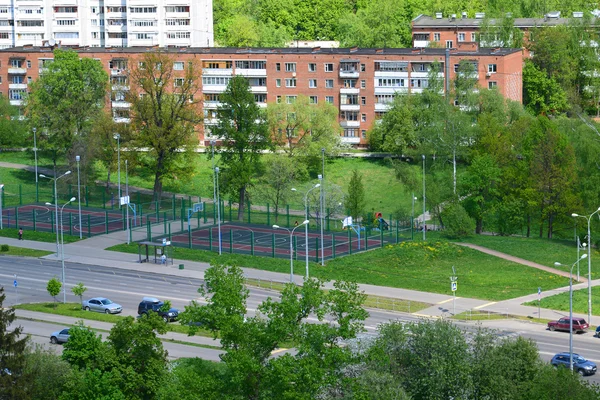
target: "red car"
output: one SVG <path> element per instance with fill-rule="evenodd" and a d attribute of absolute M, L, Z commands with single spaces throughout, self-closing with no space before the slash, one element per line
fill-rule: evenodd
<path fill-rule="evenodd" d="M 552 321 L 548 322 L 548 329 L 551 331 L 559 330 L 568 332 L 570 329 L 570 318 L 567 317 L 559 319 L 558 321 Z M 573 328 L 573 332 L 577 333 L 579 332 L 583 333 L 586 332 L 590 325 L 582 318 L 573 318 L 572 324 Z"/>

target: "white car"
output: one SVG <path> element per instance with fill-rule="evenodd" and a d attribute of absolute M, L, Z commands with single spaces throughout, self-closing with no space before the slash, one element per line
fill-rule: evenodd
<path fill-rule="evenodd" d="M 122 306 L 116 303 L 113 303 L 110 299 L 100 297 L 96 297 L 82 302 L 82 309 L 86 311 L 94 311 L 109 314 L 116 314 L 122 312 Z"/>
<path fill-rule="evenodd" d="M 50 335 L 50 342 L 53 344 L 57 344 L 64 343 L 68 340 L 70 336 L 69 332 L 69 328 L 65 328 L 61 330 L 54 332 Z"/>

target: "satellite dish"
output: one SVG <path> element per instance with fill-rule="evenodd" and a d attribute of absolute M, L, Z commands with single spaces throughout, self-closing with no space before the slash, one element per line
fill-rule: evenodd
<path fill-rule="evenodd" d="M 50 46 L 54 46 L 56 44 L 55 40 L 51 38 L 51 39 L 48 40 L 48 45 Z"/>

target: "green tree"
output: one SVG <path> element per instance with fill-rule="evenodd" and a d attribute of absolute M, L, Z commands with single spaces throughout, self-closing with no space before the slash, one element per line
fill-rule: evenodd
<path fill-rule="evenodd" d="M 441 211 L 440 218 L 443 222 L 443 236 L 454 239 L 459 238 L 463 238 L 471 236 L 475 230 L 476 223 L 468 214 L 464 208 L 460 203 L 454 201 L 445 205 Z"/>
<path fill-rule="evenodd" d="M 2 369 L 2 373 L 0 373 L 0 399 L 12 399 L 23 398 L 24 394 L 23 390 L 25 385 L 29 379 L 25 373 L 26 361 L 26 348 L 30 337 L 26 336 L 20 339 L 23 329 L 21 326 L 14 326 L 16 318 L 14 308 L 4 308 L 2 307 L 6 298 L 4 291 L 4 287 L 0 287 L 0 365 Z M 11 374 L 4 373 L 7 369 Z"/>
<path fill-rule="evenodd" d="M 523 101 L 527 110 L 536 115 L 541 114 L 549 114 L 560 113 L 566 110 L 568 106 L 566 93 L 556 80 L 552 77 L 548 77 L 546 73 L 538 68 L 533 62 L 526 60 L 523 69 Z"/>
<path fill-rule="evenodd" d="M 10 104 L 8 97 L 0 96 L 0 150 L 12 148 L 29 146 L 27 142 L 29 134 L 28 135 L 26 124 L 19 120 L 20 109 Z"/>
<path fill-rule="evenodd" d="M 25 354 L 26 361 L 25 365 L 24 374 L 27 378 L 27 383 L 22 384 L 27 393 L 27 397 L 21 397 L 24 399 L 29 398 L 39 400 L 56 400 L 63 394 L 67 386 L 75 377 L 74 371 L 69 364 L 65 361 L 52 350 L 44 348 L 40 345 L 37 345 Z M 15 399 L 19 397 L 12 397 Z"/>
<path fill-rule="evenodd" d="M 54 49 L 54 59 L 40 77 L 30 85 L 30 91 L 26 101 L 25 111 L 31 125 L 46 133 L 45 135 L 38 135 L 38 147 L 51 156 L 56 171 L 57 162 L 70 151 L 76 138 L 85 138 L 90 131 L 95 117 L 101 112 L 108 84 L 108 76 L 99 61 L 88 57 L 79 58 L 77 51 L 59 49 Z"/>
<path fill-rule="evenodd" d="M 349 214 L 356 222 L 361 215 L 362 216 L 365 210 L 365 190 L 360 172 L 356 169 L 354 169 L 348 186 L 348 192 L 345 198 L 345 207 Z"/>
<path fill-rule="evenodd" d="M 175 56 L 165 51 L 146 52 L 136 65 L 131 66 L 129 78 L 133 88 L 127 93 L 126 100 L 131 103 L 131 128 L 134 133 L 130 144 L 147 150 L 143 156 L 139 155 L 141 165 L 154 174 L 154 184 L 153 188 L 155 200 L 159 200 L 162 194 L 163 180 L 168 178 L 184 180 L 193 172 L 193 150 L 197 142 L 194 129 L 199 120 L 197 113 L 197 100 L 193 99 L 199 90 L 198 73 L 199 69 L 197 61 L 186 62 L 183 72 L 179 73 L 174 69 Z"/>
<path fill-rule="evenodd" d="M 61 282 L 57 277 L 53 277 L 48 281 L 47 286 L 47 290 L 50 295 L 54 298 L 55 305 L 54 306 L 56 309 L 56 300 L 57 302 L 56 296 L 59 294 L 62 287 L 62 283 Z"/>
<path fill-rule="evenodd" d="M 102 340 L 101 336 L 83 325 L 83 320 L 78 324 L 70 328 L 69 333 L 69 340 L 65 343 L 62 355 L 63 360 L 67 361 L 71 365 L 81 370 L 90 369 L 100 369 L 103 363 L 107 361 L 103 359 L 106 355 L 106 347 Z"/>
<path fill-rule="evenodd" d="M 72 293 L 80 298 L 80 303 L 82 303 L 82 299 L 83 295 L 87 290 L 87 289 L 82 282 L 79 282 L 79 283 L 71 288 Z"/>
<path fill-rule="evenodd" d="M 415 144 L 416 137 L 415 126 L 413 121 L 414 115 L 413 100 L 412 96 L 404 96 L 400 95 L 395 97 L 394 101 L 389 111 L 385 113 L 381 121 L 373 126 L 368 132 L 367 137 L 370 149 L 374 151 L 388 152 L 396 154 L 403 154 L 404 150 Z"/>
<path fill-rule="evenodd" d="M 464 201 L 465 207 L 468 210 L 475 221 L 475 232 L 480 235 L 483 231 L 483 224 L 484 218 L 489 212 L 488 208 L 492 208 L 494 202 L 499 195 L 497 187 L 501 178 L 501 170 L 496 164 L 492 156 L 488 154 L 482 154 L 474 157 L 471 163 L 467 168 L 467 171 L 462 181 L 462 187 L 466 197 Z"/>
<path fill-rule="evenodd" d="M 220 163 L 224 166 L 222 175 L 223 189 L 226 193 L 239 199 L 238 216 L 239 221 L 243 219 L 247 190 L 252 180 L 260 174 L 262 166 L 260 156 L 262 152 L 270 147 L 270 141 L 267 125 L 250 89 L 247 78 L 240 76 L 234 76 L 229 83 L 226 90 L 221 96 L 221 105 L 217 110 L 218 121 L 217 125 L 211 128 L 212 134 L 222 139 L 216 149 L 220 156 Z"/>

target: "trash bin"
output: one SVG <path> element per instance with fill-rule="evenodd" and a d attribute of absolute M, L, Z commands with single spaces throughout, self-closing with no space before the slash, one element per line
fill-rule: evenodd
<path fill-rule="evenodd" d="M 184 269 L 184 264 L 179 264 L 179 269 L 182 270 Z"/>

